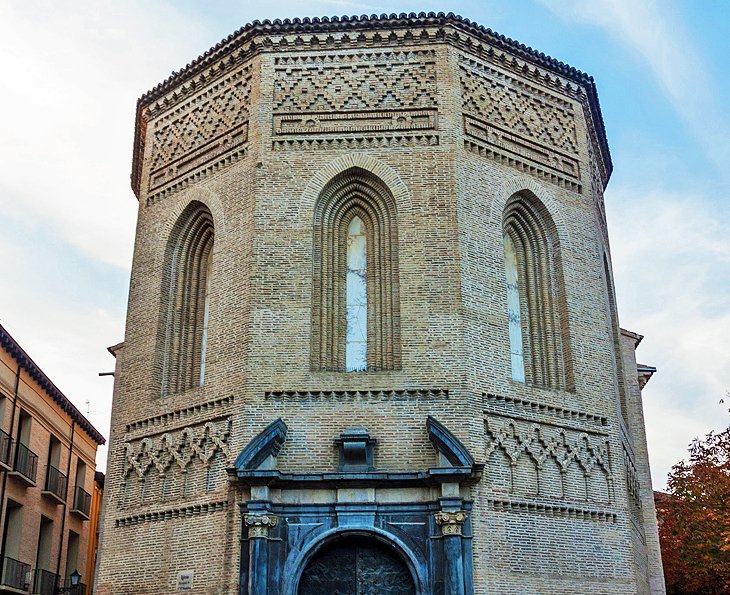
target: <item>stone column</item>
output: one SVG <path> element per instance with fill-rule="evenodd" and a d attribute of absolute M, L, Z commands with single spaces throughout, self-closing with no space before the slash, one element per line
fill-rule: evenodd
<path fill-rule="evenodd" d="M 465 595 L 464 562 L 463 558 L 462 535 L 463 526 L 467 519 L 467 513 L 461 509 L 454 511 L 440 511 L 435 514 L 436 524 L 441 527 L 443 538 L 444 562 L 444 586 L 446 595 Z"/>
<path fill-rule="evenodd" d="M 244 523 L 248 529 L 249 547 L 249 576 L 248 595 L 267 595 L 268 589 L 268 546 L 267 542 L 271 528 L 277 525 L 279 519 L 271 514 L 262 513 L 258 514 L 245 514 Z"/>

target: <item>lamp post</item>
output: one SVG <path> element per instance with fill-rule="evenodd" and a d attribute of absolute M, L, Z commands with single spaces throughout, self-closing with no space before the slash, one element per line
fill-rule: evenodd
<path fill-rule="evenodd" d="M 73 592 L 79 585 L 81 576 L 76 569 L 69 576 L 70 582 L 70 586 L 61 586 L 57 587 L 55 593 L 59 594 Z"/>

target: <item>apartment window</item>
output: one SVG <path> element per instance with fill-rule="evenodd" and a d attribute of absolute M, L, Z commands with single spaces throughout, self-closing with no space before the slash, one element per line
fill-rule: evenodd
<path fill-rule="evenodd" d="M 37 472 L 38 456 L 29 448 L 31 436 L 32 417 L 26 412 L 21 410 L 19 416 L 15 453 L 14 470 L 29 482 L 35 483 Z"/>
<path fill-rule="evenodd" d="M 53 520 L 44 516 L 41 516 L 38 541 L 38 546 L 36 560 L 36 567 L 40 569 L 49 570 L 51 569 L 51 552 L 53 536 Z"/>
<path fill-rule="evenodd" d="M 85 463 L 78 457 L 77 461 L 75 477 L 75 485 L 83 488 L 85 484 L 86 473 L 87 467 Z"/>
<path fill-rule="evenodd" d="M 54 593 L 56 588 L 56 580 L 58 575 L 51 569 L 51 546 L 53 542 L 53 520 L 52 520 L 41 515 L 41 524 L 38 534 L 38 552 L 36 555 L 35 572 L 33 574 L 33 593 L 38 593 L 44 595 Z"/>
<path fill-rule="evenodd" d="M 4 422 L 6 414 L 7 399 L 0 395 L 0 464 L 5 468 L 11 467 L 11 448 L 12 442 L 10 434 L 4 430 Z"/>
<path fill-rule="evenodd" d="M 91 503 L 91 494 L 84 489 L 87 465 L 78 457 L 75 472 L 75 481 L 73 491 L 71 512 L 84 519 L 89 519 Z"/>
<path fill-rule="evenodd" d="M 401 368 L 399 303 L 397 214 L 394 197 L 382 180 L 363 169 L 355 167 L 336 175 L 322 190 L 315 206 L 314 231 L 311 365 L 313 370 L 336 371 L 387 370 Z"/>
<path fill-rule="evenodd" d="M 33 582 L 33 594 L 51 595 L 55 592 L 57 581 L 57 576 L 51 569 L 52 565 L 51 560 L 51 552 L 53 536 L 53 521 L 45 516 L 41 516 L 40 526 L 38 540 L 38 545 Z"/>
<path fill-rule="evenodd" d="M 44 491 L 44 495 L 61 500 L 65 500 L 67 491 L 67 476 L 60 470 L 61 462 L 61 443 L 55 436 L 51 435 L 49 443 L 49 448 L 47 468 Z"/>
<path fill-rule="evenodd" d="M 30 580 L 30 565 L 20 559 L 20 553 L 22 540 L 23 520 L 23 508 L 21 504 L 8 499 L 6 507 L 5 526 L 3 535 L 4 549 L 4 557 L 2 561 L 2 572 L 1 581 L 3 585 L 22 590 L 26 590 Z"/>
<path fill-rule="evenodd" d="M 503 218 L 505 271 L 507 291 L 507 309 L 510 343 L 512 378 L 517 381 L 548 388 L 573 390 L 573 378 L 566 299 L 557 229 L 545 206 L 530 192 L 515 194 L 507 203 Z"/>
<path fill-rule="evenodd" d="M 69 580 L 71 574 L 78 569 L 79 539 L 79 534 L 73 531 L 69 531 L 68 536 L 66 566 L 65 576 L 66 580 Z"/>

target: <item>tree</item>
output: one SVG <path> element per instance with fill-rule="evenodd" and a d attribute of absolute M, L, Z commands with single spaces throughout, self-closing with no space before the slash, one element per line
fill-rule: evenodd
<path fill-rule="evenodd" d="M 659 519 L 659 530 L 667 592 L 671 595 L 709 595 L 730 593 L 730 426 L 720 433 L 711 432 L 703 439 L 696 439 L 690 444 L 688 461 L 682 461 L 673 466 L 668 479 L 669 494 L 657 497 L 657 511 Z"/>

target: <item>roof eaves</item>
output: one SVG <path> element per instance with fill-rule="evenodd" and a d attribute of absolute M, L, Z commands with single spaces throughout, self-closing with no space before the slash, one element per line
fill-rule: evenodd
<path fill-rule="evenodd" d="M 60 407 L 66 413 L 99 445 L 105 444 L 106 440 L 101 434 L 56 386 L 0 323 L 0 345 L 10 353 L 19 364 Z"/>
<path fill-rule="evenodd" d="M 387 29 L 397 26 L 421 25 L 442 26 L 449 24 L 466 32 L 485 39 L 490 43 L 537 65 L 551 70 L 581 85 L 585 90 L 592 119 L 595 123 L 599 149 L 605 169 L 602 175 L 604 185 L 608 182 L 613 168 L 596 88 L 593 78 L 579 70 L 528 46 L 451 12 L 418 12 L 402 13 L 323 17 L 254 20 L 235 31 L 195 59 L 141 96 L 137 101 L 131 182 L 135 196 L 139 197 L 142 161 L 146 123 L 143 117 L 143 108 L 176 86 L 184 83 L 209 65 L 242 45 L 249 40 L 261 34 L 308 33 L 320 33 L 337 29 L 342 30 L 372 28 Z"/>

